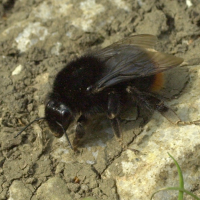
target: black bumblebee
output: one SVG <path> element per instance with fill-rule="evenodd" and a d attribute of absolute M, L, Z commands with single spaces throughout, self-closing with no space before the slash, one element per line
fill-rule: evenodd
<path fill-rule="evenodd" d="M 151 111 L 157 110 L 168 119 L 174 123 L 178 123 L 180 120 L 174 112 L 166 106 L 160 99 L 155 96 L 154 92 L 160 89 L 163 84 L 163 79 L 162 72 L 168 70 L 181 64 L 184 59 L 163 53 L 158 52 L 153 49 L 157 39 L 155 36 L 144 34 L 146 35 L 137 35 L 131 36 L 100 50 L 90 53 L 72 61 L 57 74 L 54 82 L 52 91 L 48 96 L 45 111 L 45 118 L 50 128 L 56 137 L 60 137 L 65 134 L 72 149 L 76 149 L 80 140 L 85 134 L 84 125 L 92 116 L 98 113 L 105 113 L 110 120 L 113 129 L 116 137 L 120 140 L 121 136 L 120 122 L 119 117 L 124 104 L 131 100 L 135 102 L 139 106 L 145 107 Z M 67 136 L 66 131 L 71 123 L 76 120 L 76 126 L 75 137 L 72 146 Z"/>
<path fill-rule="evenodd" d="M 139 106 L 144 106 L 148 109 L 158 111 L 170 120 L 178 122 L 179 118 L 154 95 L 153 92 L 160 89 L 163 83 L 162 72 L 168 70 L 181 64 L 184 60 L 175 56 L 157 52 L 153 48 L 156 42 L 156 37 L 151 35 L 137 35 L 131 36 L 93 53 L 85 55 L 71 62 L 58 73 L 54 82 L 52 91 L 49 95 L 45 110 L 45 117 L 51 130 L 54 132 L 56 137 L 61 137 L 66 131 L 71 123 L 76 119 L 77 124 L 72 148 L 77 148 L 79 141 L 85 134 L 84 125 L 91 116 L 102 112 L 106 114 L 110 121 L 116 137 L 120 139 L 121 137 L 120 122 L 119 118 L 121 109 L 125 103 L 131 99 Z"/>

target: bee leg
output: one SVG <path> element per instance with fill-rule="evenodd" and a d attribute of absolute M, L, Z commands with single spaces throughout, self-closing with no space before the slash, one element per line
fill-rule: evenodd
<path fill-rule="evenodd" d="M 182 121 L 173 110 L 166 106 L 163 101 L 162 101 L 154 96 L 153 97 L 150 93 L 148 97 L 147 96 L 148 105 L 152 106 L 151 107 L 151 109 L 153 109 L 157 111 L 161 114 L 169 121 L 174 124 L 183 125 L 189 125 L 193 124 L 198 125 L 200 124 L 200 120 L 192 121 Z"/>
<path fill-rule="evenodd" d="M 136 101 L 137 104 L 142 107 L 143 106 L 145 106 L 148 110 L 152 112 L 155 110 L 162 114 L 166 119 L 172 123 L 177 124 L 181 122 L 180 118 L 177 116 L 175 112 L 165 105 L 164 106 L 164 102 L 156 97 L 152 94 L 150 93 L 142 92 L 138 91 L 135 87 L 128 87 L 127 90 L 128 93 L 132 94 L 132 97 L 134 101 Z"/>
<path fill-rule="evenodd" d="M 73 142 L 73 147 L 75 151 L 76 151 L 80 141 L 84 136 L 85 134 L 84 124 L 87 122 L 87 118 L 85 116 L 81 115 L 77 121 L 77 124 L 75 132 L 75 136 Z"/>
<path fill-rule="evenodd" d="M 155 98 L 157 97 L 150 96 L 149 98 L 150 104 L 152 104 L 153 109 L 157 111 L 161 114 L 169 121 L 174 124 L 178 124 L 181 121 L 179 117 L 178 117 L 174 111 L 165 105 L 164 106 L 164 102 L 159 99 Z M 151 102 L 153 101 L 154 103 Z"/>
<path fill-rule="evenodd" d="M 122 140 L 122 133 L 120 125 L 120 121 L 119 118 L 115 117 L 117 118 L 111 119 L 110 118 L 111 125 L 115 135 L 117 139 L 121 144 Z"/>
<path fill-rule="evenodd" d="M 122 140 L 122 134 L 120 125 L 120 121 L 118 116 L 120 112 L 120 98 L 119 94 L 118 94 L 114 91 L 113 91 L 108 94 L 108 104 L 107 115 L 110 120 L 111 124 L 112 127 L 115 135 L 117 139 L 121 142 Z"/>
<path fill-rule="evenodd" d="M 157 104 L 157 108 L 156 110 L 162 114 L 167 120 L 174 124 L 183 125 L 189 125 L 193 124 L 198 125 L 200 124 L 200 120 L 192 121 L 182 121 L 173 110 L 166 106 L 165 106 L 163 102 L 159 102 L 161 103 Z"/>

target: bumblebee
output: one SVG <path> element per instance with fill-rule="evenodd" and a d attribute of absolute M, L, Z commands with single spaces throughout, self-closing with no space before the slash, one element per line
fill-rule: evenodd
<path fill-rule="evenodd" d="M 154 48 L 157 38 L 152 35 L 142 34 L 144 35 L 136 35 L 128 37 L 107 47 L 82 56 L 66 65 L 56 76 L 51 93 L 48 96 L 45 111 L 45 119 L 56 137 L 61 137 L 64 133 L 72 149 L 77 149 L 80 141 L 85 134 L 84 126 L 92 117 L 98 113 L 104 113 L 109 119 L 115 135 L 119 141 L 122 137 L 122 132 L 120 126 L 120 114 L 124 105 L 129 101 L 134 101 L 137 106 L 146 108 L 151 111 L 155 110 L 159 112 L 169 120 L 174 123 L 178 123 L 180 120 L 177 115 L 160 100 L 154 93 L 162 87 L 164 82 L 162 72 L 174 68 L 182 63 L 184 59 L 175 56 L 155 51 Z M 68 138 L 66 132 L 70 124 L 76 120 L 75 136 L 72 145 Z"/>
<path fill-rule="evenodd" d="M 84 125 L 95 115 L 99 113 L 104 113 L 110 121 L 112 128 L 117 139 L 121 142 L 122 134 L 120 123 L 120 115 L 123 110 L 124 105 L 131 101 L 139 107 L 145 108 L 152 112 L 157 111 L 163 115 L 166 119 L 175 124 L 199 124 L 200 120 L 189 122 L 184 122 L 168 107 L 164 103 L 155 93 L 162 88 L 164 81 L 163 72 L 180 65 L 184 59 L 168 54 L 153 50 L 157 40 L 156 36 L 145 34 L 140 35 L 134 35 L 121 40 L 107 47 L 82 56 L 68 63 L 57 75 L 54 81 L 52 90 L 47 97 L 47 102 L 45 108 L 45 117 L 36 119 L 31 122 L 18 133 L 15 137 L 19 135 L 34 122 L 43 119 L 47 121 L 48 125 L 56 137 L 61 137 L 65 135 L 71 148 L 76 151 L 81 139 L 86 135 Z M 74 120 L 76 123 L 75 135 L 72 145 L 66 133 L 69 126 Z"/>

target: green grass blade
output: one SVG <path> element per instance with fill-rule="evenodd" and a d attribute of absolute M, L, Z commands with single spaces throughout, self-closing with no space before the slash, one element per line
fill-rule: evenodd
<path fill-rule="evenodd" d="M 197 197 L 197 196 L 190 192 L 182 188 L 176 187 L 166 187 L 168 188 L 164 188 L 157 190 L 159 191 L 154 192 L 151 197 L 150 200 L 152 200 L 153 196 L 157 193 L 161 191 L 171 190 L 182 191 L 180 192 L 185 193 L 193 197 L 194 199 L 199 200 L 200 200 L 200 198 Z"/>
<path fill-rule="evenodd" d="M 184 181 L 182 172 L 180 167 L 178 163 L 173 157 L 174 156 L 169 155 L 171 154 L 169 152 L 168 154 L 173 160 L 176 165 L 178 171 L 179 179 L 179 187 L 184 190 Z M 183 199 L 184 191 L 183 193 L 180 189 L 179 191 L 178 200 L 183 200 Z"/>
<path fill-rule="evenodd" d="M 195 195 L 187 190 L 184 189 L 184 181 L 181 169 L 179 165 L 175 159 L 168 153 L 168 154 L 173 160 L 177 167 L 179 176 L 179 187 L 171 187 L 163 188 L 153 193 L 150 199 L 151 200 L 152 200 L 153 196 L 157 193 L 161 191 L 170 190 L 175 190 L 179 191 L 179 193 L 178 200 L 183 200 L 183 194 L 185 193 L 193 197 L 194 199 L 199 200 L 200 200 L 200 198 L 199 198 Z"/>

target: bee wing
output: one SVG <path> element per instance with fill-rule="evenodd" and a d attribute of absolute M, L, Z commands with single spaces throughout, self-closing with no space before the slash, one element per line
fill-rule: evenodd
<path fill-rule="evenodd" d="M 139 46 L 143 48 L 149 49 L 153 49 L 156 43 L 157 39 L 157 37 L 152 35 L 146 34 L 142 34 L 140 35 L 133 35 L 123 39 L 117 42 L 116 42 L 109 46 L 95 52 L 98 57 L 100 57 L 105 58 L 103 59 L 109 58 L 117 54 L 119 54 L 123 47 L 124 46 Z"/>
<path fill-rule="evenodd" d="M 105 63 L 106 68 L 103 76 L 96 84 L 92 86 L 92 92 L 98 92 L 104 89 L 104 88 L 112 86 L 125 81 L 131 80 L 136 78 L 149 76 L 169 69 L 175 67 L 179 65 L 183 62 L 183 59 L 167 54 L 158 52 L 152 49 L 155 44 L 156 37 L 149 35 L 141 35 L 137 36 L 133 36 L 125 39 L 125 45 L 122 40 L 114 44 L 103 49 L 96 53 L 96 56 Z"/>

